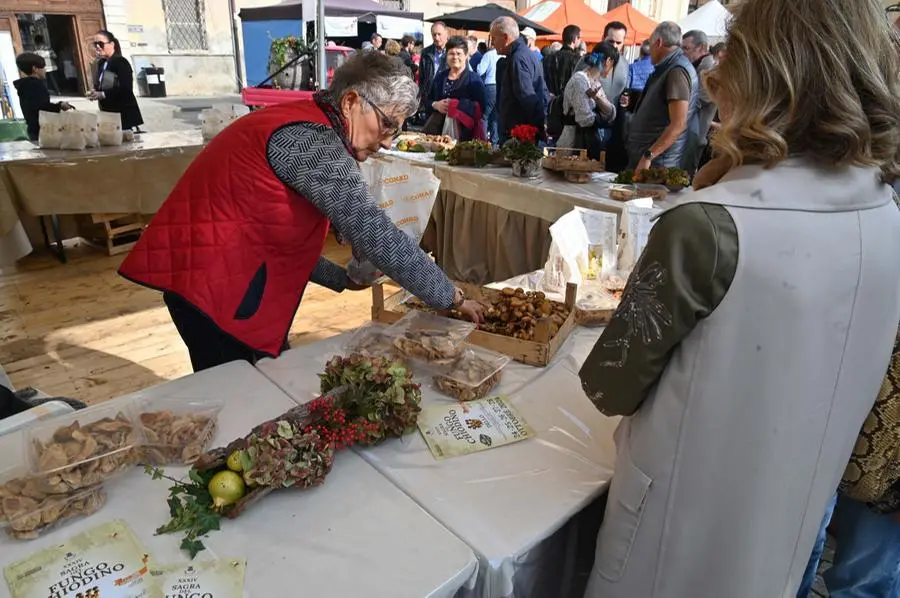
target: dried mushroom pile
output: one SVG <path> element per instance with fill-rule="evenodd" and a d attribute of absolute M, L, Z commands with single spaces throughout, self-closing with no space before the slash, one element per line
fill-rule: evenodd
<path fill-rule="evenodd" d="M 526 291 L 521 288 L 512 289 L 508 287 L 486 300 L 480 301 L 486 306 L 485 323 L 478 328 L 483 331 L 524 340 L 534 340 L 536 325 L 543 320 L 547 320 L 549 325 L 550 339 L 555 336 L 570 314 L 570 310 L 563 304 L 548 300 L 543 292 L 535 291 Z M 406 300 L 406 305 L 417 310 L 431 312 L 435 311 L 416 298 Z M 466 319 L 459 311 L 451 310 L 445 315 L 462 321 Z"/>
<path fill-rule="evenodd" d="M 525 340 L 534 340 L 536 324 L 545 318 L 549 321 L 550 338 L 554 337 L 569 315 L 569 310 L 565 305 L 548 300 L 543 292 L 527 292 L 520 288 L 504 288 L 499 294 L 490 300 L 490 306 L 486 312 L 486 322 L 481 328 L 486 331 Z"/>
<path fill-rule="evenodd" d="M 440 391 L 460 401 L 471 401 L 483 398 L 501 381 L 502 367 L 495 362 L 488 361 L 471 352 L 467 352 L 457 360 L 448 372 L 435 375 L 433 379 L 436 386 Z"/>
<path fill-rule="evenodd" d="M 140 431 L 120 412 L 115 418 L 104 418 L 83 426 L 76 420 L 70 425 L 58 428 L 48 443 L 44 444 L 37 440 L 34 441 L 38 470 L 48 473 L 46 483 L 53 488 L 50 493 L 62 493 L 97 484 L 126 468 L 135 464 L 137 460 L 137 447 L 140 443 Z"/>
<path fill-rule="evenodd" d="M 16 538 L 26 540 L 38 538 L 45 529 L 75 516 L 86 516 L 94 513 L 105 503 L 106 497 L 105 491 L 99 486 L 70 495 L 64 494 L 49 494 L 41 492 L 33 479 L 17 479 L 0 486 L 0 520 L 9 521 L 8 533 Z"/>
<path fill-rule="evenodd" d="M 463 345 L 460 339 L 450 332 L 438 330 L 407 330 L 403 335 L 394 339 L 393 344 L 397 351 L 402 355 L 408 358 L 417 359 L 437 363 L 445 363 L 458 357 L 462 351 Z"/>
<path fill-rule="evenodd" d="M 389 356 L 394 356 L 396 352 L 393 339 L 381 332 L 382 331 L 366 331 L 357 338 L 355 338 L 350 352 L 363 355 L 369 357 Z"/>
<path fill-rule="evenodd" d="M 214 416 L 199 414 L 176 414 L 168 410 L 140 413 L 140 420 L 146 439 L 146 445 L 142 449 L 142 462 L 157 465 L 172 463 L 192 464 L 206 449 L 215 432 L 216 421 Z"/>

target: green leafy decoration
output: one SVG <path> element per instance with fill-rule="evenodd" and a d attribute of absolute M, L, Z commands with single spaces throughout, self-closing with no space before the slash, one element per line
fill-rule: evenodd
<path fill-rule="evenodd" d="M 209 533 L 220 529 L 220 514 L 213 510 L 211 497 L 206 487 L 214 472 L 203 473 L 190 469 L 188 481 L 179 480 L 166 475 L 163 470 L 147 466 L 144 471 L 155 480 L 163 479 L 173 482 L 169 490 L 169 497 L 167 501 L 171 518 L 170 521 L 156 530 L 156 535 L 179 532 L 184 532 L 181 548 L 187 552 L 192 559 L 205 548 L 201 539 Z"/>

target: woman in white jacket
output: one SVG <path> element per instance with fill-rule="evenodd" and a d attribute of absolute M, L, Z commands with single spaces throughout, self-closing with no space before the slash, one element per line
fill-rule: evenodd
<path fill-rule="evenodd" d="M 608 42 L 603 42 L 596 45 L 590 54 L 585 55 L 584 61 L 586 68 L 573 74 L 566 85 L 563 95 L 563 114 L 562 121 L 564 128 L 556 145 L 560 148 L 586 149 L 591 159 L 599 159 L 606 142 L 611 134 L 616 115 L 616 107 L 605 95 L 601 81 L 611 74 L 620 58 L 618 50 Z"/>
<path fill-rule="evenodd" d="M 588 598 L 786 598 L 795 596 L 824 512 L 884 377 L 900 315 L 900 217 L 889 183 L 897 179 L 900 138 L 900 63 L 896 38 L 877 0 L 750 0 L 742 5 L 730 28 L 727 58 L 706 79 L 722 113 L 722 128 L 713 141 L 718 156 L 696 178 L 697 191 L 659 218 L 614 317 L 579 372 L 589 399 L 606 415 L 625 415 L 616 434 L 618 456 L 587 594 Z"/>

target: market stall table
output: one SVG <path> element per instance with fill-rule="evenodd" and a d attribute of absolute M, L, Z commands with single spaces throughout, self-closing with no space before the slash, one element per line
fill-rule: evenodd
<path fill-rule="evenodd" d="M 242 558 L 248 560 L 244 595 L 265 598 L 277 596 L 358 596 L 390 598 L 452 597 L 462 585 L 474 583 L 478 565 L 472 551 L 352 451 L 344 451 L 335 457 L 334 467 L 323 486 L 309 490 L 283 490 L 267 496 L 234 520 L 223 520 L 221 529 L 203 540 L 207 547 L 197 558 Z M 188 556 L 179 550 L 180 534 L 154 536 L 154 530 L 168 520 L 168 482 L 153 480 L 137 467 L 107 484 L 108 503 L 95 514 L 64 526 L 28 543 L 0 536 L 0 568 L 101 523 L 119 518 L 126 521 L 160 564 L 185 562 Z M 244 362 L 236 362 L 185 377 L 122 399 L 175 397 L 183 399 L 217 397 L 225 402 L 212 445 L 217 447 L 247 433 L 255 425 L 295 407 L 295 403 L 258 371 Z M 10 434 L 0 438 L 0 472 L 24 446 L 22 439 Z M 185 468 L 168 467 L 167 474 L 180 478 L 187 474 Z M 10 596 L 6 584 L 0 581 L 0 597 Z"/>
<path fill-rule="evenodd" d="M 64 236 L 60 230 L 58 216 L 73 214 L 152 214 L 156 212 L 184 171 L 204 144 L 199 130 L 178 132 L 145 133 L 137 136 L 135 141 L 118 146 L 95 148 L 78 151 L 41 149 L 29 141 L 0 143 L 0 240 L 13 232 L 23 216 L 39 216 L 43 227 L 43 217 L 49 217 L 60 258 L 64 260 L 61 241 Z"/>
<path fill-rule="evenodd" d="M 602 416 L 584 396 L 577 375 L 576 359 L 584 359 L 600 331 L 578 328 L 549 368 L 534 368 L 513 362 L 504 369 L 502 383 L 491 393 L 509 396 L 516 410 L 536 432 L 535 438 L 511 445 L 437 462 L 419 434 L 359 452 L 362 456 L 474 550 L 480 559 L 478 585 L 465 595 L 495 598 L 580 596 L 585 579 L 578 574 L 590 569 L 600 509 L 599 501 L 612 474 L 615 452 L 612 436 L 618 419 Z M 341 353 L 347 334 L 285 352 L 278 359 L 259 362 L 257 367 L 300 404 L 314 398 L 319 383 L 314 374 L 329 355 Z M 423 405 L 446 404 L 451 400 L 430 388 L 426 378 L 417 377 L 423 384 Z"/>
<path fill-rule="evenodd" d="M 525 179 L 513 176 L 510 169 L 488 167 L 480 169 L 454 166 L 438 163 L 433 170 L 442 183 L 432 213 L 432 217 L 421 244 L 433 254 L 437 262 L 451 279 L 480 284 L 524 274 L 544 267 L 549 252 L 551 240 L 549 228 L 558 218 L 577 207 L 620 214 L 625 204 L 609 198 L 609 183 L 601 180 L 583 184 L 568 182 L 556 173 L 545 170 L 539 179 Z M 676 200 L 670 198 L 663 202 L 656 202 L 656 206 L 663 208 L 675 205 Z"/>

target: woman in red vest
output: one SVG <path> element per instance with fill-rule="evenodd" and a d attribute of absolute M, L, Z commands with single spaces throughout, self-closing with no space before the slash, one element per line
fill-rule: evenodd
<path fill-rule="evenodd" d="M 195 372 L 237 359 L 254 362 L 263 357 L 278 356 L 287 345 L 287 336 L 307 283 L 312 282 L 336 291 L 362 289 L 348 280 L 346 270 L 320 256 L 331 225 L 357 250 L 396 282 L 434 308 L 457 308 L 477 323 L 483 316 L 481 305 L 466 298 L 411 238 L 397 228 L 373 201 L 357 164 L 390 144 L 406 118 L 418 108 L 417 87 L 403 67 L 381 53 L 358 53 L 336 71 L 329 91 L 316 93 L 314 99 L 273 106 L 244 116 L 215 137 L 191 163 L 118 272 L 136 283 L 163 291 L 163 297 L 181 337 L 187 345 Z"/>

